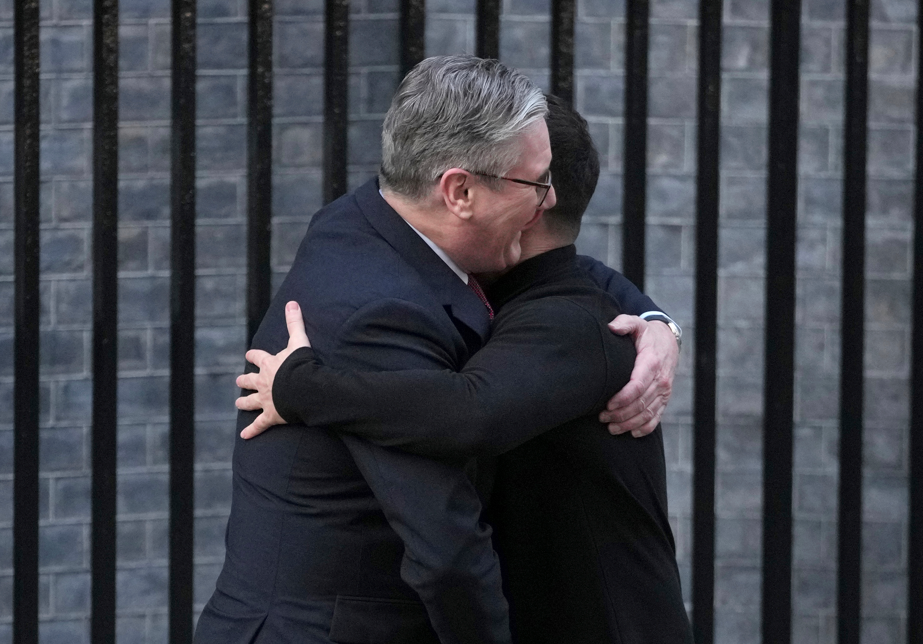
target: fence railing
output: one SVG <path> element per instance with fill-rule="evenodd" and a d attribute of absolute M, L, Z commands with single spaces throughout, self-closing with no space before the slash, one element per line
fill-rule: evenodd
<path fill-rule="evenodd" d="M 762 641 L 783 644 L 792 640 L 792 479 L 793 477 L 796 216 L 798 183 L 800 1 L 773 0 L 771 9 L 764 392 Z M 15 377 L 14 457 L 14 640 L 17 644 L 37 643 L 39 622 L 39 0 L 15 1 Z M 115 642 L 116 580 L 117 204 L 118 134 L 118 1 L 94 0 L 93 135 L 92 641 Z M 172 0 L 172 248 L 171 249 L 170 642 L 181 644 L 192 640 L 194 357 L 195 356 L 195 76 L 196 76 L 196 4 L 194 0 Z M 862 586 L 862 477 L 866 144 L 868 104 L 869 0 L 849 0 L 846 44 L 846 105 L 843 133 L 842 364 L 840 386 L 840 468 L 837 576 L 838 642 L 859 642 Z M 722 0 L 701 0 L 699 21 L 692 596 L 695 637 L 700 644 L 714 642 L 717 291 Z M 247 337 L 252 335 L 269 303 L 271 290 L 270 246 L 271 172 L 272 173 L 272 0 L 250 0 L 248 175 Z M 626 0 L 623 226 L 624 273 L 643 288 L 645 267 L 646 162 L 648 73 L 648 0 Z M 907 644 L 923 644 L 923 93 L 918 90 L 909 481 Z M 323 195 L 328 202 L 347 191 L 349 0 L 326 0 Z M 569 101 L 574 97 L 574 0 L 552 0 L 551 90 Z M 401 68 L 404 72 L 424 57 L 425 1 L 401 0 Z M 477 4 L 476 53 L 491 57 L 499 54 L 500 4 L 498 0 L 479 0 Z M 918 46 L 917 74 L 923 73 L 923 48 Z M 917 33 L 923 33 L 923 9 Z"/>
<path fill-rule="evenodd" d="M 39 556 L 39 363 L 35 358 L 39 344 L 39 140 L 39 0 L 26 0 L 15 5 L 14 25 L 15 71 L 14 87 L 15 149 L 15 268 L 14 423 L 14 576 L 13 591 L 15 640 L 25 643 L 38 641 L 39 590 L 38 586 Z"/>

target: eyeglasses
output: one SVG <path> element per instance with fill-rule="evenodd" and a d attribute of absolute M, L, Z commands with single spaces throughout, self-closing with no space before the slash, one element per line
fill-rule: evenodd
<path fill-rule="evenodd" d="M 543 177 L 547 181 L 532 181 L 521 179 L 495 175 L 480 172 L 468 171 L 472 174 L 489 178 L 506 180 L 516 183 L 535 187 L 537 196 L 539 201 L 535 209 L 540 208 L 547 196 L 552 186 L 552 178 L 550 168 Z"/>

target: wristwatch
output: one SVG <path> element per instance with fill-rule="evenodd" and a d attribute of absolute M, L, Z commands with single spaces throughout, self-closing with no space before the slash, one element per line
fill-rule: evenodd
<path fill-rule="evenodd" d="M 679 351 L 682 347 L 682 329 L 670 318 L 664 314 L 656 312 L 654 312 L 641 317 L 647 321 L 660 321 L 667 325 L 667 326 L 673 334 L 676 340 Z"/>

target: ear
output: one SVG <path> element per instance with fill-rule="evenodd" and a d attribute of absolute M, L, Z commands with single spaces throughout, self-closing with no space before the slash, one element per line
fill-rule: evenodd
<path fill-rule="evenodd" d="M 448 210 L 457 217 L 467 220 L 472 216 L 472 210 L 473 195 L 471 190 L 474 179 L 468 172 L 459 168 L 452 168 L 443 173 L 439 185 L 439 192 Z"/>

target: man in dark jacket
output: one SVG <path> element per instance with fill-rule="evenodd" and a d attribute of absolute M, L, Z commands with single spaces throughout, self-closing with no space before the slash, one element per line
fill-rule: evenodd
<path fill-rule="evenodd" d="M 552 96 L 547 120 L 554 157 L 552 168 L 559 202 L 522 236 L 523 262 L 500 277 L 487 292 L 496 314 L 490 341 L 459 371 L 408 370 L 391 374 L 347 371 L 323 367 L 310 348 L 297 349 L 278 367 L 278 358 L 260 352 L 248 354 L 265 372 L 241 377 L 240 384 L 260 391 L 238 401 L 241 408 L 256 408 L 269 393 L 279 415 L 290 422 L 302 422 L 361 437 L 383 446 L 443 459 L 501 453 L 490 512 L 508 600 L 514 640 L 524 644 L 614 642 L 636 643 L 693 641 L 683 603 L 667 509 L 665 467 L 661 429 L 643 438 L 610 435 L 597 418 L 607 399 L 628 382 L 636 353 L 630 339 L 612 335 L 605 324 L 621 312 L 617 302 L 593 283 L 578 264 L 573 243 L 598 175 L 598 161 L 582 117 Z M 296 306 L 286 311 L 294 338 L 290 348 L 305 342 Z"/>

